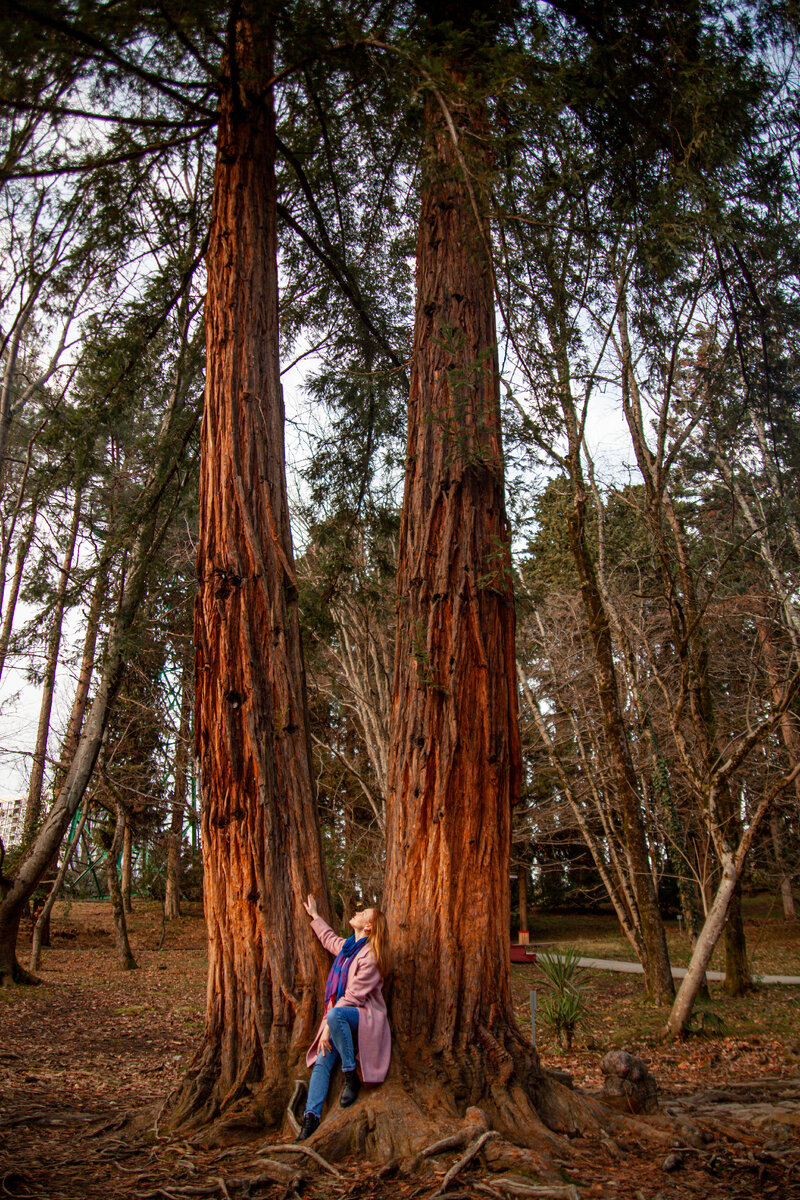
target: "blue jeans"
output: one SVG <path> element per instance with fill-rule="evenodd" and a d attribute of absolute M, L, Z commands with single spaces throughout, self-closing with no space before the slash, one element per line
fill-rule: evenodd
<path fill-rule="evenodd" d="M 340 1060 L 344 1071 L 355 1069 L 354 1034 L 358 1034 L 359 1012 L 357 1007 L 347 1006 L 330 1009 L 326 1017 L 333 1045 L 325 1054 L 318 1054 L 311 1075 L 305 1112 L 321 1117 L 323 1106 L 329 1089 L 332 1073 Z"/>

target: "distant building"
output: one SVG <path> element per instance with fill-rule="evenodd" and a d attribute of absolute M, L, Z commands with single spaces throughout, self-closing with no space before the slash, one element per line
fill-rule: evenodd
<path fill-rule="evenodd" d="M 22 795 L 17 797 L 0 798 L 0 836 L 5 847 L 20 844 L 22 837 L 26 800 L 26 796 Z"/>

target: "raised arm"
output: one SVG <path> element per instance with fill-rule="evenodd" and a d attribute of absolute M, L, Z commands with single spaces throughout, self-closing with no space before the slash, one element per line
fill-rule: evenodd
<path fill-rule="evenodd" d="M 321 942 L 325 949 L 335 956 L 340 951 L 345 939 L 336 935 L 319 914 L 314 896 L 309 895 L 303 903 L 307 912 L 312 918 L 311 927 Z"/>
<path fill-rule="evenodd" d="M 312 920 L 311 927 L 321 942 L 325 949 L 335 956 L 339 953 L 344 943 L 345 939 L 335 934 L 322 917 L 318 916 Z"/>

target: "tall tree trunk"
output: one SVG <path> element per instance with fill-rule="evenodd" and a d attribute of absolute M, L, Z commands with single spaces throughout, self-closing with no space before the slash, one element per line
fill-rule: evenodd
<path fill-rule="evenodd" d="M 206 305 L 207 382 L 203 423 L 198 554 L 199 592 L 195 609 L 196 677 L 196 745 L 201 774 L 204 898 L 209 940 L 208 994 L 204 1043 L 173 1103 L 172 1121 L 206 1120 L 241 1097 L 250 1102 L 264 1123 L 280 1120 L 320 1016 L 328 962 L 301 906 L 305 894 L 315 892 L 325 913 L 330 912 L 313 785 L 298 612 L 284 468 L 284 413 L 279 371 L 274 115 L 270 81 L 273 72 L 271 7 L 252 2 L 237 7 L 230 20 L 221 94 Z"/>
<path fill-rule="evenodd" d="M 738 883 L 738 872 L 732 854 L 723 863 L 722 877 L 702 928 L 695 943 L 687 973 L 681 983 L 670 1013 L 665 1030 L 666 1037 L 681 1037 L 686 1031 L 696 999 L 705 985 L 706 971 L 715 947 L 721 935 L 727 919 L 728 909 Z"/>
<path fill-rule="evenodd" d="M 602 832 L 595 833 L 556 748 L 556 742 L 551 736 L 524 672 L 518 662 L 518 674 L 522 695 L 527 704 L 560 782 L 565 797 L 619 921 L 620 927 L 643 966 L 646 960 L 639 913 L 636 904 L 628 862 L 617 850 L 615 832 L 609 819 L 608 806 L 600 789 L 590 780 L 590 792 Z M 563 725 L 570 726 L 570 718 L 556 709 L 553 717 Z M 581 739 L 577 728 L 573 728 L 572 734 L 579 748 Z M 585 764 L 589 761 L 583 750 L 579 749 L 580 758 Z M 603 852 L 603 837 L 607 853 Z"/>
<path fill-rule="evenodd" d="M 33 540 L 37 514 L 35 507 L 31 514 L 28 525 L 18 544 L 15 559 L 15 566 L 10 588 L 3 613 L 2 625 L 0 629 L 0 679 L 2 677 L 7 655 L 25 562 Z"/>
<path fill-rule="evenodd" d="M 132 889 L 133 841 L 131 819 L 129 812 L 125 812 L 124 827 L 122 849 L 121 891 L 124 914 L 132 913 Z"/>
<path fill-rule="evenodd" d="M 648 522 L 658 556 L 664 596 L 674 635 L 674 642 L 681 665 L 680 694 L 671 714 L 674 735 L 687 764 L 692 756 L 689 741 L 682 735 L 680 715 L 688 705 L 699 764 L 691 763 L 695 776 L 710 778 L 723 747 L 718 744 L 714 702 L 709 675 L 709 649 L 696 590 L 683 521 L 675 506 L 670 486 L 669 468 L 664 463 L 666 440 L 660 435 L 656 454 L 649 447 L 629 336 L 625 285 L 620 284 L 617 318 L 622 352 L 622 403 L 646 493 Z M 739 880 L 728 903 L 724 940 L 726 963 L 725 990 L 731 995 L 743 994 L 750 982 Z M 728 779 L 719 788 L 718 806 L 725 838 L 735 845 L 738 821 Z M 664 429 L 671 396 L 667 390 L 660 419 Z"/>
<path fill-rule="evenodd" d="M 0 981 L 36 982 L 35 978 L 21 968 L 16 958 L 16 946 L 20 919 L 31 895 L 57 853 L 65 832 L 83 798 L 99 753 L 111 708 L 124 676 L 129 654 L 129 633 L 140 605 L 151 563 L 161 544 L 167 525 L 161 509 L 165 491 L 173 475 L 177 421 L 183 411 L 185 395 L 182 387 L 177 384 L 153 449 L 154 465 L 139 498 L 136 533 L 130 553 L 122 601 L 110 627 L 100 680 L 75 753 L 63 783 L 24 859 L 11 880 L 2 881 L 5 891 L 0 897 Z M 190 431 L 185 428 L 179 433 L 185 439 Z M 191 413 L 188 418 L 189 430 L 195 418 Z"/>
<path fill-rule="evenodd" d="M 102 676 L 76 753 L 57 797 L 48 811 L 28 853 L 16 872 L 4 897 L 0 902 L 0 981 L 6 978 L 19 982 L 35 981 L 19 966 L 16 957 L 16 943 L 20 918 L 29 898 L 57 852 L 64 834 L 83 797 L 98 755 L 111 706 L 122 681 L 127 662 L 127 634 L 140 601 L 152 549 L 153 523 L 149 522 L 138 538 L 133 557 L 135 561 L 127 580 L 126 601 L 111 628 Z"/>
<path fill-rule="evenodd" d="M 694 947 L 687 973 L 681 983 L 664 1030 L 664 1037 L 681 1037 L 686 1031 L 694 1003 L 705 980 L 705 973 L 727 917 L 728 907 L 739 884 L 746 859 L 762 822 L 767 816 L 780 793 L 800 776 L 800 765 L 795 765 L 790 773 L 778 781 L 760 801 L 734 851 L 725 847 L 720 851 L 721 875 L 714 898 Z M 716 799 L 710 795 L 709 802 L 714 807 Z M 712 783 L 712 793 L 718 785 Z"/>
<path fill-rule="evenodd" d="M 670 1003 L 674 994 L 665 930 L 660 913 L 649 852 L 644 813 L 644 791 L 633 760 L 621 698 L 611 609 L 602 574 L 602 542 L 599 570 L 587 531 L 589 495 L 584 470 L 584 432 L 573 391 L 573 374 L 569 359 L 570 321 L 564 304 L 554 305 L 546 318 L 561 395 L 560 402 L 565 422 L 568 445 L 565 461 L 572 489 L 572 506 L 566 518 L 568 542 L 579 582 L 581 599 L 592 643 L 595 679 L 602 718 L 602 751 L 609 768 L 610 792 L 619 814 L 637 937 L 636 949 L 644 970 L 647 994 L 656 1006 Z M 550 264 L 552 294 L 563 297 L 563 281 L 554 274 Z"/>
<path fill-rule="evenodd" d="M 19 517 L 24 503 L 34 446 L 38 435 L 46 422 L 46 418 L 28 441 L 25 463 L 18 484 L 16 501 L 12 510 L 0 519 L 0 526 L 2 530 L 2 537 L 0 547 L 0 613 L 2 613 L 7 579 L 7 567 L 14 535 Z M 36 510 L 37 502 L 35 493 L 32 509 Z"/>
<path fill-rule="evenodd" d="M 772 624 L 768 619 L 766 613 L 762 612 L 757 619 L 757 628 L 774 702 L 779 705 L 783 695 L 781 659 Z M 779 815 L 773 810 L 770 817 L 770 830 L 777 871 L 780 879 L 780 887 L 785 920 L 794 920 L 796 915 L 793 895 L 791 874 L 786 870 L 781 845 Z M 791 706 L 782 713 L 780 724 L 781 736 L 787 751 L 791 767 L 800 761 L 800 720 L 795 709 Z M 795 796 L 800 802 L 800 775 L 795 780 Z"/>
<path fill-rule="evenodd" d="M 793 921 L 797 918 L 792 888 L 792 876 L 786 869 L 782 852 L 780 824 L 777 812 L 773 811 L 770 817 L 770 832 L 777 873 L 779 878 L 784 917 L 788 921 Z"/>
<path fill-rule="evenodd" d="M 63 779 L 76 752 L 87 705 L 89 690 L 94 669 L 96 645 L 103 602 L 106 594 L 109 564 L 107 556 L 104 552 L 98 563 L 88 611 L 81 658 L 81 663 L 68 724 L 64 738 L 58 775 Z"/>
<path fill-rule="evenodd" d="M 515 625 L 500 427 L 499 383 L 492 274 L 485 223 L 476 220 L 464 167 L 437 95 L 430 95 L 425 108 L 426 143 L 417 258 L 416 301 L 404 501 L 399 544 L 397 630 L 388 793 L 385 903 L 396 959 L 391 1012 L 396 1051 L 405 1078 L 423 1075 L 465 1105 L 481 1102 L 498 1128 L 538 1126 L 533 1106 L 546 1088 L 537 1054 L 517 1029 L 511 1004 L 509 950 L 509 879 L 511 807 L 518 800 L 521 774 L 514 639 Z M 460 143 L 477 151 L 468 168 L 473 184 L 486 196 L 488 120 L 484 105 L 467 101 L 454 109 Z M 415 1126 L 406 1109 L 398 1103 L 394 1139 L 401 1142 Z"/>
<path fill-rule="evenodd" d="M 0 384 L 0 481 L 2 481 L 5 471 L 6 450 L 14 414 L 13 398 L 17 372 L 17 363 L 25 332 L 34 310 L 35 303 L 41 283 L 38 287 L 31 286 L 28 294 L 14 320 L 11 335 L 4 348 L 4 370 L 2 384 Z"/>
<path fill-rule="evenodd" d="M 48 736 L 50 731 L 50 720 L 64 616 L 66 595 L 74 554 L 81 507 L 82 493 L 77 489 L 74 500 L 71 523 L 58 582 L 48 642 L 37 735 L 33 757 L 23 831 L 23 840 L 26 845 L 30 843 L 40 818 Z"/>
<path fill-rule="evenodd" d="M 123 804 L 116 803 L 116 819 L 114 836 L 106 858 L 106 878 L 112 905 L 115 930 L 115 942 L 118 961 L 121 970 L 137 969 L 137 965 L 131 949 L 128 937 L 123 887 L 121 887 L 118 871 L 118 860 L 123 849 L 126 828 L 128 824 Z"/>
<path fill-rule="evenodd" d="M 663 922 L 660 914 L 648 853 L 638 780 L 631 755 L 621 709 L 611 630 L 586 537 L 586 495 L 582 483 L 578 458 L 580 441 L 572 437 L 575 447 L 572 457 L 573 508 L 568 517 L 569 541 L 579 578 L 582 598 L 587 617 L 595 655 L 597 688 L 602 712 L 604 743 L 614 775 L 615 792 L 619 802 L 626 850 L 632 866 L 632 887 L 638 913 L 644 950 L 644 968 L 648 995 L 656 1005 L 669 1004 L 675 995 Z"/>
<path fill-rule="evenodd" d="M 723 940 L 725 955 L 725 979 L 723 987 L 727 995 L 734 996 L 743 995 L 751 985 L 751 979 L 748 960 L 746 938 L 741 905 L 741 877 L 737 882 L 729 902 Z"/>
<path fill-rule="evenodd" d="M 181 705 L 179 727 L 176 743 L 174 766 L 174 786 L 172 800 L 164 908 L 165 920 L 174 920 L 180 917 L 181 850 L 187 791 L 189 742 L 193 696 L 190 662 L 186 661 L 183 666 L 181 678 Z"/>
<path fill-rule="evenodd" d="M 75 849 L 83 832 L 90 806 L 90 801 L 87 793 L 78 823 L 68 845 L 56 878 L 46 901 L 43 909 L 36 922 L 33 933 L 30 962 L 30 970 L 34 972 L 38 969 L 39 965 L 44 932 L 49 928 L 49 922 L 54 905 L 59 895 Z"/>

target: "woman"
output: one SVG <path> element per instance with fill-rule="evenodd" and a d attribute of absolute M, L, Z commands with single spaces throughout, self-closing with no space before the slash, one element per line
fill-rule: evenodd
<path fill-rule="evenodd" d="M 345 1081 L 340 1100 L 342 1108 L 351 1105 L 358 1096 L 360 1082 L 356 1067 L 354 1037 L 356 1033 L 362 1077 L 365 1083 L 381 1083 L 387 1074 L 391 1051 L 391 1038 L 381 986 L 388 969 L 387 925 L 385 915 L 377 907 L 356 912 L 349 922 L 354 932 L 346 940 L 336 935 L 319 915 L 314 897 L 309 895 L 304 906 L 312 920 L 312 928 L 326 949 L 336 956 L 328 977 L 325 992 L 325 1013 L 314 1041 L 307 1054 L 307 1066 L 313 1066 L 303 1122 L 297 1141 L 306 1140 L 318 1127 L 333 1071 L 340 1059 Z"/>

